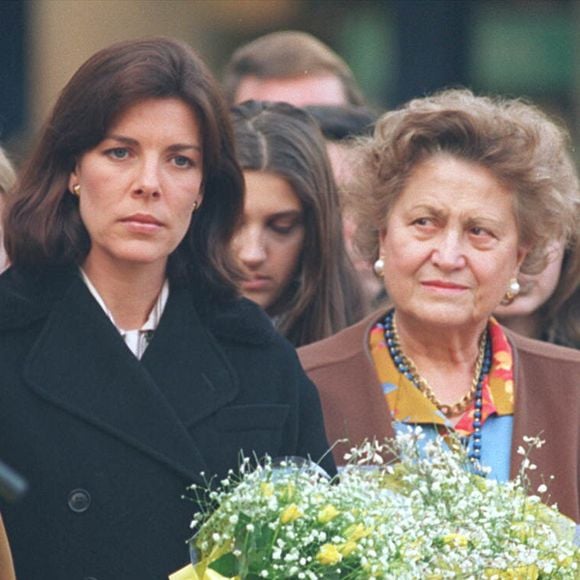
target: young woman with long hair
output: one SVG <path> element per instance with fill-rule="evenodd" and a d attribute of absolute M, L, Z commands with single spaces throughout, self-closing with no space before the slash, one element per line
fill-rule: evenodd
<path fill-rule="evenodd" d="M 336 186 L 325 148 L 324 140 L 315 120 L 303 110 L 285 103 L 247 101 L 232 110 L 238 160 L 243 170 L 246 183 L 246 196 L 242 221 L 233 241 L 233 248 L 245 276 L 242 286 L 242 294 L 258 303 L 272 317 L 278 330 L 296 346 L 304 345 L 331 335 L 360 319 L 367 311 L 358 278 L 346 251 L 342 231 L 341 210 Z"/>

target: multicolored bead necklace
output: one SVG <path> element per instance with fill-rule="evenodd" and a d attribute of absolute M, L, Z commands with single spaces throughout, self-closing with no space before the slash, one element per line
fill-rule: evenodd
<path fill-rule="evenodd" d="M 472 401 L 474 405 L 473 424 L 473 439 L 472 450 L 469 456 L 472 462 L 479 463 L 481 458 L 481 453 L 483 392 L 483 386 L 485 378 L 491 367 L 491 343 L 487 331 L 482 334 L 471 389 L 459 402 L 452 405 L 443 404 L 436 397 L 433 391 L 427 382 L 418 372 L 412 360 L 405 355 L 400 348 L 399 339 L 394 319 L 394 309 L 388 312 L 384 319 L 383 323 L 385 340 L 392 359 L 398 371 L 408 379 L 447 417 L 458 416 L 466 410 Z"/>

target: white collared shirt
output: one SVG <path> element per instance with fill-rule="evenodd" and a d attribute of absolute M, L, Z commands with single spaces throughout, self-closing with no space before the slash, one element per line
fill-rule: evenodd
<path fill-rule="evenodd" d="M 126 345 L 137 358 L 141 359 L 158 325 L 166 305 L 169 293 L 169 285 L 167 279 L 165 280 L 156 302 L 149 314 L 147 319 L 141 328 L 132 330 L 125 330 L 120 328 L 116 323 L 111 312 L 107 307 L 104 301 L 82 268 L 80 268 L 82 278 L 95 299 L 121 335 Z"/>

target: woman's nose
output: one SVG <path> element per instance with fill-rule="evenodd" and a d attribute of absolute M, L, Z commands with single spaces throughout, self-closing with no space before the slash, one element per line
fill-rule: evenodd
<path fill-rule="evenodd" d="M 159 197 L 161 194 L 161 182 L 159 172 L 159 164 L 154 160 L 149 160 L 145 159 L 138 168 L 138 173 L 136 177 L 134 191 L 136 195 L 144 196 Z"/>
<path fill-rule="evenodd" d="M 437 239 L 436 245 L 432 252 L 431 259 L 435 265 L 444 270 L 454 270 L 464 267 L 466 263 L 464 252 L 462 237 L 458 232 L 450 231 L 445 233 Z"/>
<path fill-rule="evenodd" d="M 238 257 L 242 264 L 250 268 L 259 266 L 267 259 L 267 249 L 262 235 L 256 231 L 245 231 L 240 234 L 236 244 Z"/>

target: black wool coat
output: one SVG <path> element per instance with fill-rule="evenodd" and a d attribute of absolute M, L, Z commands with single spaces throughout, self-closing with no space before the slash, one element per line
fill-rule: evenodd
<path fill-rule="evenodd" d="M 311 456 L 332 473 L 335 468 L 327 445 L 317 391 L 302 371 L 292 347 L 274 331 L 270 322 L 254 304 L 241 299 L 220 307 L 200 299 L 188 288 L 172 288 L 162 319 L 141 361 L 135 358 L 74 269 L 63 269 L 30 276 L 11 269 L 0 278 L 0 458 L 28 479 L 30 492 L 17 504 L 0 503 L 19 580 L 130 580 L 161 579 L 187 563 L 189 523 L 197 505 L 181 498 L 189 484 L 214 476 L 221 477 L 239 464 L 240 454 Z"/>

